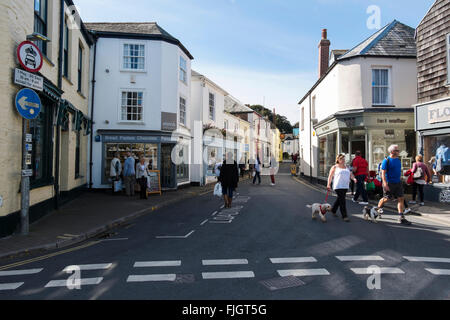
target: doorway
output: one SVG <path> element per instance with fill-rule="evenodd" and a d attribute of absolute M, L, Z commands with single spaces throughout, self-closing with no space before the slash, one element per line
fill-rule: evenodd
<path fill-rule="evenodd" d="M 175 179 L 174 164 L 172 163 L 171 154 L 174 145 L 170 144 L 162 144 L 161 147 L 161 188 L 175 188 L 175 183 L 176 183 Z"/>
<path fill-rule="evenodd" d="M 366 149 L 365 145 L 366 145 L 365 141 L 352 141 L 351 144 L 351 151 L 352 155 L 354 155 L 356 151 L 361 151 L 361 155 L 365 160 L 366 158 Z"/>

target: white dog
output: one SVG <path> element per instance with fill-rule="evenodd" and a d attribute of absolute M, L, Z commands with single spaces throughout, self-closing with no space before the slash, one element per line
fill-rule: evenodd
<path fill-rule="evenodd" d="M 316 219 L 316 214 L 319 214 L 320 217 L 322 222 L 326 222 L 325 214 L 332 211 L 332 206 L 329 204 L 327 203 L 323 204 L 315 203 L 311 205 L 307 205 L 307 207 L 312 209 L 312 219 Z"/>
<path fill-rule="evenodd" d="M 365 220 L 369 220 L 369 216 L 372 221 L 372 222 L 377 223 L 377 220 L 375 219 L 382 219 L 381 213 L 382 215 L 383 211 L 382 209 L 377 207 L 373 207 L 365 206 L 363 209 L 363 216 Z"/>

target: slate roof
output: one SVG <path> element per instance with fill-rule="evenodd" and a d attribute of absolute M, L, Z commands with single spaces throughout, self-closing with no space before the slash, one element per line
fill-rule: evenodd
<path fill-rule="evenodd" d="M 224 110 L 230 113 L 254 113 L 253 109 L 250 108 L 241 103 L 240 101 L 233 97 L 229 95 L 225 97 Z"/>
<path fill-rule="evenodd" d="M 194 59 L 189 52 L 181 43 L 181 42 L 166 31 L 155 22 L 103 22 L 101 23 L 85 23 L 86 28 L 101 36 L 117 36 L 134 38 L 133 37 L 148 39 L 162 40 L 177 45 L 188 55 L 190 59 Z"/>
<path fill-rule="evenodd" d="M 416 57 L 416 56 L 415 29 L 408 26 L 395 20 L 384 27 L 356 46 L 337 59 L 342 60 L 359 56 L 375 56 L 398 57 Z"/>

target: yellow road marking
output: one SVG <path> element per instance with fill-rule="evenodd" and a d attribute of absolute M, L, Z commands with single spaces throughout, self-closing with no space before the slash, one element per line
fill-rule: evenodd
<path fill-rule="evenodd" d="M 0 270 L 4 270 L 24 265 L 38 261 L 44 260 L 49 258 L 67 253 L 86 248 L 101 242 L 102 241 L 92 241 L 88 243 L 80 246 L 50 254 L 39 257 L 34 258 L 27 260 L 0 267 Z"/>

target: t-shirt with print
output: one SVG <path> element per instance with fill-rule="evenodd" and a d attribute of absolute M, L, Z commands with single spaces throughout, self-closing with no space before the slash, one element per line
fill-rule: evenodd
<path fill-rule="evenodd" d="M 401 160 L 398 158 L 393 158 L 389 157 L 389 167 L 387 167 L 388 165 L 388 161 L 386 158 L 383 162 L 381 168 L 383 170 L 387 170 L 386 177 L 388 183 L 400 183 L 401 181 L 401 169 L 402 165 L 401 164 Z"/>

